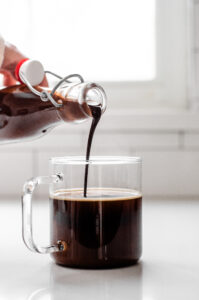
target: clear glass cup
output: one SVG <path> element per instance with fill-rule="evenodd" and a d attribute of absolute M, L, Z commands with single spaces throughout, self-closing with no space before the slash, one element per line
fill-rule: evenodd
<path fill-rule="evenodd" d="M 142 205 L 141 182 L 141 159 L 138 157 L 109 157 L 93 157 L 87 162 L 84 157 L 56 157 L 50 159 L 50 175 L 33 178 L 25 183 L 22 201 L 23 237 L 26 246 L 31 250 L 40 253 L 50 253 L 57 264 L 71 267 L 88 268 L 110 268 L 131 265 L 137 263 L 141 255 L 142 243 L 142 231 L 141 227 Z M 51 245 L 46 247 L 41 247 L 35 244 L 32 233 L 32 194 L 38 184 L 49 184 L 50 190 L 49 195 L 50 201 Z M 84 180 L 85 168 L 88 164 L 89 170 L 87 192 L 87 197 L 84 197 Z"/>

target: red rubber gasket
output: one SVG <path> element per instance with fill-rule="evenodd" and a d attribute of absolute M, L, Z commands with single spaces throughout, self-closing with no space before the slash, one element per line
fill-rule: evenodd
<path fill-rule="evenodd" d="M 15 76 L 18 81 L 22 83 L 23 83 L 21 79 L 20 80 L 19 72 L 21 65 L 26 61 L 30 59 L 26 58 L 24 59 L 23 59 L 20 61 L 18 63 L 15 69 Z"/>

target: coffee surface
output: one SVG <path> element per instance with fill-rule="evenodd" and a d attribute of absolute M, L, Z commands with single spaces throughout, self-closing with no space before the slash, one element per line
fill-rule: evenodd
<path fill-rule="evenodd" d="M 84 196 L 84 191 L 82 188 L 76 189 L 65 189 L 57 190 L 51 197 L 54 199 L 66 201 L 74 201 L 93 202 L 100 201 L 104 202 L 109 201 L 120 201 L 124 200 L 124 201 L 142 197 L 141 193 L 135 190 L 115 188 L 89 188 L 88 191 L 86 199 Z"/>
<path fill-rule="evenodd" d="M 84 197 L 84 190 L 82 188 L 71 190 L 58 190 L 51 196 L 50 201 L 52 216 L 51 231 L 52 243 L 56 243 L 59 240 L 65 241 L 68 246 L 66 252 L 53 253 L 52 255 L 57 263 L 73 267 L 94 268 L 99 268 L 114 267 L 132 264 L 137 262 L 141 254 L 141 202 L 142 196 L 139 191 L 109 188 L 101 189 L 88 188 L 87 193 L 87 198 Z"/>

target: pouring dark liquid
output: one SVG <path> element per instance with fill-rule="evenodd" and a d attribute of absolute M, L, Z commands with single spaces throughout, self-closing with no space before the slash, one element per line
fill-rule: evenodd
<path fill-rule="evenodd" d="M 92 117 L 93 117 L 92 121 L 88 138 L 86 154 L 86 161 L 89 161 L 91 148 L 93 137 L 95 130 L 99 121 L 101 117 L 102 112 L 101 107 L 97 106 L 89 106 L 91 111 Z M 88 174 L 89 164 L 86 164 L 85 167 L 84 184 L 84 197 L 87 197 L 87 192 Z"/>

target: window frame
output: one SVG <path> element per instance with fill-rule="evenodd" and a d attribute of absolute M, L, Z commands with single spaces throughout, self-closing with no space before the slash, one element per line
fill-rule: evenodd
<path fill-rule="evenodd" d="M 187 42 L 188 40 L 189 22 L 189 13 L 187 0 L 166 0 L 156 0 L 156 19 L 155 23 L 156 29 L 156 76 L 154 80 L 146 81 L 125 81 L 121 82 L 111 81 L 101 81 L 100 83 L 105 89 L 107 91 L 109 106 L 113 108 L 119 108 L 123 107 L 128 108 L 168 108 L 183 109 L 188 107 L 187 87 L 188 67 L 188 47 L 190 46 Z"/>

